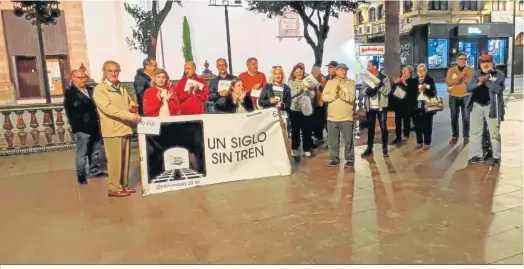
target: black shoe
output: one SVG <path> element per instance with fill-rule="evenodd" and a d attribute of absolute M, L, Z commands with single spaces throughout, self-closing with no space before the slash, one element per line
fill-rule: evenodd
<path fill-rule="evenodd" d="M 402 139 L 397 137 L 397 138 L 394 139 L 391 143 L 391 145 L 395 145 L 401 143 L 402 141 Z"/>
<path fill-rule="evenodd" d="M 324 140 L 320 139 L 315 139 L 314 141 L 314 145 L 318 147 L 319 146 L 323 145 L 324 144 Z"/>
<path fill-rule="evenodd" d="M 367 148 L 364 153 L 361 154 L 361 157 L 364 158 L 371 157 L 369 156 L 373 155 L 373 152 L 371 148 Z"/>
<path fill-rule="evenodd" d="M 492 166 L 496 166 L 500 165 L 501 160 L 499 159 L 494 159 L 496 158 L 492 159 L 491 164 Z"/>
<path fill-rule="evenodd" d="M 107 177 L 108 175 L 108 174 L 104 172 L 101 172 L 96 174 L 90 175 L 90 178 L 98 178 Z"/>
<path fill-rule="evenodd" d="M 88 183 L 85 175 L 78 175 L 77 177 L 78 183 L 83 185 Z"/>
<path fill-rule="evenodd" d="M 464 137 L 463 144 L 465 145 L 469 144 L 469 140 L 470 142 L 469 137 Z"/>
<path fill-rule="evenodd" d="M 385 147 L 384 145 L 382 149 L 383 153 L 383 157 L 387 158 L 388 156 L 389 158 L 389 154 L 387 144 Z"/>
<path fill-rule="evenodd" d="M 330 167 L 334 167 L 338 165 L 339 163 L 339 161 L 335 160 L 333 160 L 329 162 L 328 165 Z"/>
<path fill-rule="evenodd" d="M 344 165 L 345 168 L 352 168 L 354 167 L 354 163 L 351 161 L 346 161 L 346 163 Z"/>
<path fill-rule="evenodd" d="M 481 163 L 485 161 L 480 157 L 475 156 L 468 160 L 468 163 L 470 164 Z"/>
<path fill-rule="evenodd" d="M 484 151 L 484 155 L 483 157 L 484 161 L 486 161 L 490 159 L 491 157 L 492 159 L 493 154 L 491 149 L 488 149 Z"/>

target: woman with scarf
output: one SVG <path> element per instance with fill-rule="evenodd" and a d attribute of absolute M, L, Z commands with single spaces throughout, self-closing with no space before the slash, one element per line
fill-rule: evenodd
<path fill-rule="evenodd" d="M 175 90 L 171 86 L 169 76 L 165 70 L 161 69 L 157 69 L 154 73 L 152 77 L 151 86 L 153 86 L 145 91 L 143 102 L 143 109 L 144 115 L 151 117 L 166 116 L 171 116 L 180 115 L 179 102 Z"/>
<path fill-rule="evenodd" d="M 429 149 L 432 141 L 432 133 L 433 117 L 436 112 L 426 112 L 426 103 L 431 98 L 436 97 L 437 92 L 435 83 L 433 79 L 427 75 L 427 67 L 424 63 L 417 66 L 417 94 L 416 103 L 413 114 L 417 139 L 416 149 L 424 147 L 425 150 Z"/>

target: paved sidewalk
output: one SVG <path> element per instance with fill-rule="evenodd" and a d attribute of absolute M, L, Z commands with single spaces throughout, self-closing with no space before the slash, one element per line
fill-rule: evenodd
<path fill-rule="evenodd" d="M 507 96 L 507 118 L 502 124 L 503 163 L 499 168 L 480 164 L 466 167 L 467 149 L 463 145 L 449 146 L 449 111 L 440 112 L 435 120 L 434 145 L 429 151 L 414 151 L 414 140 L 399 148 L 392 148 L 390 160 L 377 156 L 372 163 L 357 158 L 355 172 L 327 167 L 328 153 L 324 151 L 315 158 L 302 161 L 291 176 L 232 182 L 143 197 L 136 195 L 122 199 L 107 199 L 105 180 L 91 180 L 87 186 L 78 186 L 74 177 L 74 151 L 69 151 L 0 158 L 0 189 L 4 190 L 0 198 L 0 260 L 4 263 L 157 263 L 284 264 L 322 264 L 345 263 L 370 264 L 485 264 L 489 263 L 522 264 L 523 258 L 523 134 L 523 104 L 521 91 Z M 358 156 L 365 148 L 360 145 L 355 151 Z M 135 152 L 132 158 L 135 167 L 138 159 Z"/>

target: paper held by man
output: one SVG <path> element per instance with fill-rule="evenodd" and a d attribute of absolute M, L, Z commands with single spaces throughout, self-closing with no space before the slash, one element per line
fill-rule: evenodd
<path fill-rule="evenodd" d="M 316 87 L 320 86 L 322 84 L 311 74 L 310 73 L 303 81 L 303 85 L 309 88 Z"/>
<path fill-rule="evenodd" d="M 189 92 L 191 90 L 191 86 L 192 87 L 200 89 L 203 89 L 204 86 L 205 85 L 197 81 L 192 79 L 188 79 L 186 82 L 186 84 L 184 90 L 185 92 Z"/>
<path fill-rule="evenodd" d="M 224 91 L 228 91 L 230 89 L 231 85 L 231 81 L 229 80 L 219 80 L 218 83 L 218 90 L 219 92 Z"/>
<path fill-rule="evenodd" d="M 361 74 L 361 79 L 363 82 L 363 83 L 372 88 L 374 88 L 380 83 L 380 79 L 378 78 L 368 71 L 365 72 Z"/>

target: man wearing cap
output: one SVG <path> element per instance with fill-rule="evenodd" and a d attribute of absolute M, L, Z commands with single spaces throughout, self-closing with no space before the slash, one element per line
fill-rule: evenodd
<path fill-rule="evenodd" d="M 353 80 L 347 80 L 347 73 L 348 67 L 342 63 L 336 67 L 336 78 L 328 81 L 324 89 L 322 96 L 323 101 L 328 104 L 327 109 L 328 143 L 331 160 L 328 165 L 331 166 L 337 166 L 340 162 L 340 135 L 342 132 L 342 136 L 345 146 L 344 151 L 345 167 L 354 167 L 353 122 L 355 95 L 355 84 Z"/>
<path fill-rule="evenodd" d="M 328 69 L 328 75 L 325 76 L 326 82 L 336 77 L 336 72 L 338 64 L 338 62 L 336 61 L 330 61 L 326 66 Z"/>
<path fill-rule="evenodd" d="M 484 54 L 479 57 L 480 65 L 480 70 L 476 71 L 467 85 L 467 91 L 472 94 L 468 107 L 470 113 L 471 143 L 468 152 L 470 164 L 483 162 L 483 137 L 484 121 L 486 121 L 489 133 L 492 150 L 492 165 L 499 165 L 501 157 L 500 134 L 500 123 L 504 118 L 504 107 L 503 92 L 505 88 L 504 82 L 505 78 L 504 74 L 494 68 L 493 55 Z"/>

